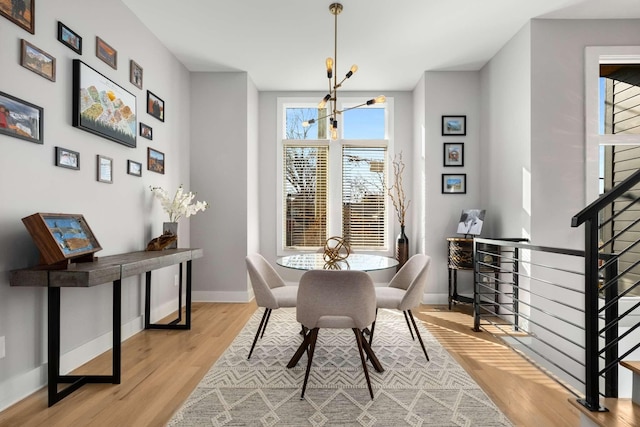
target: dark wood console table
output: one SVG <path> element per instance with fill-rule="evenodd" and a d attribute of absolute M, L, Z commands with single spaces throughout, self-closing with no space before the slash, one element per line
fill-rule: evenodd
<path fill-rule="evenodd" d="M 10 271 L 10 286 L 48 287 L 48 394 L 49 406 L 53 405 L 85 384 L 92 383 L 105 383 L 120 384 L 121 378 L 121 283 L 122 279 L 145 273 L 146 278 L 145 307 L 145 329 L 191 329 L 191 260 L 203 257 L 203 249 L 168 249 L 160 251 L 142 251 L 103 257 L 99 257 L 92 262 L 71 263 L 63 269 L 58 266 L 40 266 Z M 113 328 L 112 375 L 60 375 L 60 288 L 86 288 L 103 284 L 113 282 Z M 149 319 L 150 313 L 151 271 L 180 263 L 179 285 L 178 318 L 167 324 L 150 324 Z M 186 298 L 185 319 L 182 323 L 182 298 L 183 268 L 186 262 Z M 58 390 L 59 384 L 71 384 L 62 390 Z"/>

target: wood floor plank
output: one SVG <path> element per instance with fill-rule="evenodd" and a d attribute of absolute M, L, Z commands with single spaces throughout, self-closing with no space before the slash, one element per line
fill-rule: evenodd
<path fill-rule="evenodd" d="M 0 413 L 0 426 L 124 426 L 164 426 L 235 337 L 256 309 L 256 304 L 193 303 L 191 331 L 152 330 L 140 332 L 122 344 L 122 381 L 121 385 L 101 384 L 88 384 L 48 409 L 46 387 Z M 503 346 L 487 332 L 472 332 L 473 319 L 465 306 L 456 306 L 452 312 L 444 306 L 423 306 L 413 313 L 470 374 L 516 426 L 548 427 L 579 426 L 579 414 L 568 401 L 570 394 L 511 350 Z M 86 372 L 109 371 L 112 364 L 109 351 L 76 370 Z"/>

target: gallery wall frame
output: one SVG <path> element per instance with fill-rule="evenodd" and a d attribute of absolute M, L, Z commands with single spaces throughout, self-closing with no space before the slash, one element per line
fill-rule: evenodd
<path fill-rule="evenodd" d="M 40 253 L 41 263 L 49 265 L 59 263 L 63 261 L 85 258 L 93 259 L 93 253 L 102 249 L 90 227 L 83 216 L 79 214 L 53 213 L 36 213 L 21 219 L 30 234 Z"/>
<path fill-rule="evenodd" d="M 80 168 L 80 153 L 72 150 L 57 146 L 55 149 L 55 165 L 61 167 L 70 169 L 79 170 Z"/>
<path fill-rule="evenodd" d="M 467 188 L 466 184 L 467 178 L 466 174 L 442 174 L 442 194 L 466 194 Z"/>
<path fill-rule="evenodd" d="M 142 175 L 142 164 L 138 162 L 132 160 L 128 160 L 127 163 L 127 174 L 139 177 L 143 176 Z"/>
<path fill-rule="evenodd" d="M 158 173 L 163 174 L 165 173 L 165 153 L 161 152 L 150 147 L 147 147 L 147 170 Z"/>
<path fill-rule="evenodd" d="M 464 166 L 464 143 L 443 143 L 443 167 L 460 167 Z"/>
<path fill-rule="evenodd" d="M 140 129 L 139 131 L 141 136 L 147 139 L 152 140 L 153 138 L 153 131 L 151 127 L 141 122 L 140 123 Z"/>
<path fill-rule="evenodd" d="M 152 91 L 147 90 L 147 113 L 159 120 L 163 122 L 165 121 L 164 110 L 165 112 L 165 104 L 163 100 L 156 95 L 151 92 Z"/>
<path fill-rule="evenodd" d="M 58 40 L 63 44 L 72 50 L 81 55 L 82 55 L 82 37 L 80 36 L 64 24 L 58 20 Z"/>
<path fill-rule="evenodd" d="M 44 112 L 43 108 L 3 92 L 0 92 L 0 125 L 0 134 L 3 134 L 38 144 L 43 144 L 43 134 Z"/>
<path fill-rule="evenodd" d="M 30 43 L 24 39 L 21 39 L 21 52 L 20 65 L 41 76 L 51 81 L 56 81 L 56 58 L 52 56 L 43 50 Z"/>
<path fill-rule="evenodd" d="M 102 155 L 97 155 L 97 181 L 104 183 L 113 183 L 113 159 L 109 157 Z"/>
<path fill-rule="evenodd" d="M 15 24 L 32 34 L 35 34 L 35 0 L 24 0 L 22 1 L 11 2 L 7 1 L 0 2 L 0 14 Z"/>
<path fill-rule="evenodd" d="M 137 107 L 135 95 L 129 92 L 79 59 L 73 59 L 73 112 L 72 125 L 89 132 L 132 148 L 136 148 L 137 120 Z M 101 113 L 106 109 L 113 112 L 108 116 Z"/>
<path fill-rule="evenodd" d="M 142 90 L 143 87 L 143 68 L 133 60 L 130 60 L 130 82 L 135 86 Z"/>
<path fill-rule="evenodd" d="M 466 115 L 442 115 L 442 135 L 444 136 L 453 135 L 462 136 L 466 135 Z"/>
<path fill-rule="evenodd" d="M 102 39 L 98 36 L 96 36 L 96 56 L 104 62 L 114 69 L 117 69 L 117 51 Z"/>

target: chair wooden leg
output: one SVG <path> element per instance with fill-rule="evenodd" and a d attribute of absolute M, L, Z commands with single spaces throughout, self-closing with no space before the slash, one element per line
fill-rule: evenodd
<path fill-rule="evenodd" d="M 292 368 L 297 365 L 297 364 L 300 359 L 306 350 L 308 354 L 308 349 L 311 336 L 311 332 L 307 328 L 303 326 L 304 338 L 303 342 L 300 345 L 288 363 L 286 368 Z"/>
<path fill-rule="evenodd" d="M 411 325 L 406 311 L 403 311 L 403 312 L 406 322 L 411 334 L 412 340 L 416 340 L 415 339 Z"/>
<path fill-rule="evenodd" d="M 264 333 L 264 331 L 263 327 L 266 328 L 266 323 L 268 320 L 269 314 L 270 316 L 271 309 L 265 308 L 262 318 L 254 339 L 247 359 L 250 359 L 251 356 L 259 336 L 260 336 L 261 332 Z"/>
<path fill-rule="evenodd" d="M 310 338 L 309 337 L 309 342 L 308 361 L 302 390 L 300 399 L 303 400 L 309 376 L 313 358 L 319 328 L 313 328 L 309 334 Z"/>
<path fill-rule="evenodd" d="M 359 352 L 367 383 L 370 394 L 372 400 L 375 398 L 373 393 L 368 370 L 365 359 L 363 349 L 363 342 L 365 339 L 363 336 L 361 331 L 353 327 L 354 334 L 355 334 Z"/>
<path fill-rule="evenodd" d="M 372 343 L 375 327 L 377 316 L 378 309 L 376 307 L 376 316 L 371 326 L 370 333 L 369 341 L 369 345 L 373 344 Z"/>
<path fill-rule="evenodd" d="M 429 358 L 427 352 L 420 334 L 413 316 L 411 310 L 407 310 L 407 312 L 413 324 L 415 331 L 420 343 L 426 358 L 429 362 Z"/>

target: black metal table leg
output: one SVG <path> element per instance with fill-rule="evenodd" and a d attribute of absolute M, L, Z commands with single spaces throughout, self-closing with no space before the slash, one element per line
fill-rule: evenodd
<path fill-rule="evenodd" d="M 178 310 L 178 317 L 170 322 L 166 324 L 151 323 L 149 320 L 150 316 L 151 284 L 151 273 L 150 271 L 146 273 L 145 294 L 145 329 L 168 329 L 189 330 L 191 327 L 191 292 L 192 288 L 191 283 L 192 278 L 191 271 L 191 267 L 192 261 L 186 261 L 186 296 L 185 319 L 185 323 L 180 323 L 182 320 L 182 274 L 183 263 L 180 264 L 179 269 L 179 287 Z"/>

